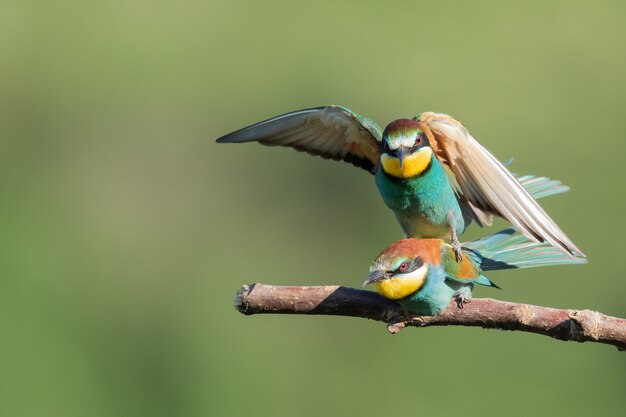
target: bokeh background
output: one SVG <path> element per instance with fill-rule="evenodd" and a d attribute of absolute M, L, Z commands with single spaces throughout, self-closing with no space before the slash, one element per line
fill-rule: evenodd
<path fill-rule="evenodd" d="M 559 178 L 573 190 L 541 203 L 589 257 L 590 265 L 501 272 L 489 275 L 505 290 L 477 289 L 477 295 L 565 308 L 587 308 L 626 317 L 624 260 L 626 149 L 623 124 L 626 101 L 626 7 L 619 1 L 448 2 L 114 1 L 7 1 L 0 4 L 0 412 L 4 416 L 270 416 L 396 415 L 566 416 L 621 415 L 626 407 L 626 364 L 624 354 L 606 345 L 565 343 L 537 335 L 464 328 L 431 328 L 388 335 L 382 323 L 339 317 L 242 316 L 231 307 L 236 290 L 245 283 L 360 285 L 375 254 L 400 236 L 400 229 L 378 196 L 371 176 L 362 170 L 287 150 L 254 145 L 216 145 L 214 139 L 235 129 L 287 111 L 326 104 L 341 104 L 384 123 L 430 109 L 455 115 L 500 159 L 516 158 L 512 170 Z M 470 229 L 467 239 L 498 230 Z"/>

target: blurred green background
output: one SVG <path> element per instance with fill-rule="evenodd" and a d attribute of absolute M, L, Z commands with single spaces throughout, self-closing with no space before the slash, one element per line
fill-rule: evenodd
<path fill-rule="evenodd" d="M 568 194 L 543 200 L 543 205 L 590 258 L 589 266 L 501 272 L 489 275 L 505 290 L 477 289 L 477 295 L 557 307 L 594 309 L 624 318 L 626 283 L 620 263 L 624 256 L 626 149 L 623 124 L 626 101 L 626 6 L 621 2 L 303 2 L 177 1 L 45 2 L 8 0 L 0 3 L 0 330 L 0 416 L 270 416 L 395 415 L 567 416 L 620 415 L 626 406 L 626 362 L 623 354 L 606 345 L 565 343 L 537 335 L 464 328 L 433 328 L 388 335 L 382 323 L 339 317 L 242 316 L 232 308 L 235 291 L 244 283 L 360 285 L 377 253 L 402 235 L 393 217 L 380 200 L 371 176 L 350 166 L 276 148 L 216 145 L 214 139 L 235 129 L 287 111 L 326 104 L 342 104 L 383 124 L 430 109 L 455 115 L 500 159 L 515 157 L 513 171 L 556 177 L 573 188 Z M 465 239 L 499 230 L 471 228 Z"/>

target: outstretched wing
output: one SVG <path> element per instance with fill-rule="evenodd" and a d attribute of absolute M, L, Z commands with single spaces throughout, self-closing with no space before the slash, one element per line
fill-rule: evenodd
<path fill-rule="evenodd" d="M 318 155 L 325 159 L 342 160 L 351 163 L 372 173 L 376 172 L 380 155 L 380 148 L 379 141 L 383 132 L 379 126 L 372 120 L 339 106 L 326 106 L 300 110 L 275 117 L 228 134 L 218 139 L 217 143 L 241 143 L 255 141 L 267 146 L 283 146 L 314 155 Z"/>
<path fill-rule="evenodd" d="M 538 204 L 511 173 L 490 153 L 478 142 L 460 122 L 445 114 L 427 112 L 416 117 L 427 136 L 438 158 L 448 169 L 454 177 L 452 183 L 458 184 L 463 198 L 468 204 L 470 214 L 481 224 L 489 219 L 490 213 L 503 217 L 513 224 L 518 231 L 534 241 L 547 242 L 572 257 L 584 255 Z"/>

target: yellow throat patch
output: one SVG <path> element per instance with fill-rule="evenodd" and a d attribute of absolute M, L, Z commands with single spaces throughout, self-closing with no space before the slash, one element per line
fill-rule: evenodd
<path fill-rule="evenodd" d="M 382 281 L 375 283 L 375 287 L 379 294 L 386 298 L 393 300 L 397 300 L 402 299 L 418 291 L 424 284 L 428 270 L 428 265 L 423 265 L 423 266 L 411 273 L 382 280 Z"/>
<path fill-rule="evenodd" d="M 428 147 L 424 147 L 418 151 L 406 157 L 403 163 L 402 169 L 400 171 L 400 162 L 398 158 L 383 153 L 381 156 L 381 162 L 383 170 L 388 174 L 397 178 L 401 178 L 405 179 L 415 177 L 421 175 L 431 162 L 432 154 L 432 149 Z"/>

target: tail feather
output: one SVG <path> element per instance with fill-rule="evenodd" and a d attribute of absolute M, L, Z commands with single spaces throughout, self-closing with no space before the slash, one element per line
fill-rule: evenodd
<path fill-rule="evenodd" d="M 584 264 L 588 261 L 583 258 L 573 258 L 569 257 L 559 250 L 546 243 L 533 242 L 524 236 L 516 232 L 515 228 L 509 228 L 489 236 L 463 244 L 463 248 L 469 251 L 469 255 L 478 263 L 483 271 L 517 268 L 526 268 L 553 265 L 578 264 Z"/>
<path fill-rule="evenodd" d="M 511 173 L 529 193 L 534 199 L 537 199 L 548 196 L 567 192 L 570 188 L 557 180 L 552 180 L 546 177 L 542 177 L 531 175 L 520 175 L 515 173 Z M 511 158 L 506 161 L 502 164 L 509 170 L 510 166 L 515 159 Z"/>
<path fill-rule="evenodd" d="M 462 246 L 475 264 L 479 265 L 482 271 L 518 268 L 526 268 L 553 265 L 578 264 L 584 264 L 588 261 L 584 258 L 573 258 L 565 254 L 548 243 L 540 243 L 532 241 L 512 228 L 508 228 L 492 235 L 466 243 Z M 513 173 L 513 175 L 534 199 L 563 193 L 568 191 L 569 187 L 556 180 L 545 177 L 530 175 L 521 175 Z M 485 277 L 484 285 L 495 285 Z M 510 159 L 504 165 L 508 167 L 514 160 Z"/>
<path fill-rule="evenodd" d="M 566 192 L 570 189 L 570 188 L 559 181 L 544 177 L 529 175 L 525 175 L 521 176 L 517 174 L 513 174 L 520 183 L 529 193 L 534 199 L 537 199 Z"/>

